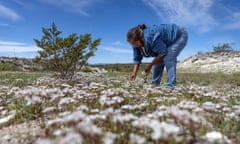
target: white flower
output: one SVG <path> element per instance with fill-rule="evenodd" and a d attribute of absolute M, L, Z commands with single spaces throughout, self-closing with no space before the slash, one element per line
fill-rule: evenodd
<path fill-rule="evenodd" d="M 132 105 L 124 105 L 120 107 L 122 108 L 120 109 L 127 110 L 133 110 L 134 109 Z"/>
<path fill-rule="evenodd" d="M 86 117 L 86 113 L 85 115 L 82 111 L 76 111 L 72 113 L 66 112 L 67 113 L 61 116 L 63 116 L 62 118 L 58 118 L 51 120 L 48 121 L 47 124 L 49 126 L 57 124 L 60 124 L 64 123 L 66 124 L 72 122 L 77 122 L 84 119 Z"/>
<path fill-rule="evenodd" d="M 122 123 L 127 122 L 138 119 L 138 117 L 137 117 L 132 114 L 126 114 L 124 115 L 120 114 L 116 114 L 118 115 L 113 115 L 113 122 L 116 122 L 114 123 L 118 122 Z"/>
<path fill-rule="evenodd" d="M 54 144 L 56 143 L 52 140 L 48 139 L 40 139 L 36 141 L 36 144 Z"/>
<path fill-rule="evenodd" d="M 57 109 L 54 107 L 48 107 L 44 109 L 43 112 L 44 113 L 48 113 L 53 111 Z"/>
<path fill-rule="evenodd" d="M 221 133 L 219 132 L 213 131 L 208 133 L 205 135 L 205 136 L 209 142 L 213 143 L 217 143 L 215 142 L 222 144 L 226 144 L 224 143 L 230 144 L 231 142 L 228 138 Z"/>
<path fill-rule="evenodd" d="M 176 135 L 180 132 L 180 128 L 177 126 L 173 124 L 169 124 L 165 122 L 158 123 L 157 124 L 155 120 L 152 125 L 154 127 L 151 127 L 155 130 L 154 131 L 152 135 L 152 138 L 156 140 L 161 138 L 166 139 L 170 136 L 175 135 Z"/>
<path fill-rule="evenodd" d="M 10 121 L 10 120 L 14 119 L 15 115 L 16 114 L 11 114 L 13 115 L 9 115 L 5 117 L 1 118 L 0 119 L 0 128 Z"/>
<path fill-rule="evenodd" d="M 141 118 L 132 122 L 132 125 L 137 127 L 141 127 L 146 126 L 152 129 L 153 131 L 151 137 L 152 135 L 152 139 L 156 140 L 161 139 L 166 139 L 170 136 L 172 136 L 176 135 L 180 132 L 180 128 L 177 126 L 173 124 L 171 124 L 164 122 L 159 122 L 158 120 L 154 120 L 144 117 Z"/>
<path fill-rule="evenodd" d="M 59 129 L 58 129 L 54 131 L 53 134 L 55 136 L 61 136 L 63 134 L 63 130 Z"/>
<path fill-rule="evenodd" d="M 110 133 L 112 132 L 107 132 L 103 138 L 102 140 L 103 144 L 114 144 L 115 139 L 119 136 L 116 134 Z"/>
<path fill-rule="evenodd" d="M 76 133 L 68 133 L 65 137 L 61 138 L 60 138 L 58 142 L 60 143 L 58 144 L 79 144 L 83 143 L 83 139 L 82 136 Z"/>
<path fill-rule="evenodd" d="M 92 135 L 92 136 L 95 135 L 101 135 L 102 131 L 100 127 L 99 129 L 97 126 L 92 123 L 92 121 L 88 120 L 83 120 L 85 121 L 80 122 L 77 127 L 81 132 L 85 134 Z"/>
<path fill-rule="evenodd" d="M 206 102 L 204 103 L 203 103 L 202 107 L 205 111 L 210 112 L 217 112 L 218 110 L 216 108 L 216 104 L 215 104 L 211 102 Z"/>
<path fill-rule="evenodd" d="M 109 106 L 114 104 L 123 102 L 124 100 L 124 98 L 118 96 L 108 97 L 108 95 L 102 95 L 99 100 L 99 101 L 101 105 L 105 105 Z"/>
<path fill-rule="evenodd" d="M 92 108 L 91 113 L 99 113 L 99 109 L 93 109 Z"/>
<path fill-rule="evenodd" d="M 57 104 L 60 106 L 66 104 L 72 103 L 76 101 L 75 100 L 69 97 L 64 98 L 60 99 L 59 103 Z"/>
<path fill-rule="evenodd" d="M 184 100 L 180 102 L 177 106 L 181 108 L 186 109 L 192 110 L 198 108 L 198 103 L 193 101 L 188 101 Z"/>
<path fill-rule="evenodd" d="M 222 111 L 225 112 L 231 112 L 232 109 L 229 107 L 224 107 Z"/>
<path fill-rule="evenodd" d="M 85 105 L 80 105 L 77 109 L 77 110 L 84 111 L 89 111 L 89 108 Z"/>
<path fill-rule="evenodd" d="M 72 113 L 63 117 L 63 121 L 64 123 L 73 122 L 77 122 L 84 119 L 87 115 L 81 111 L 76 111 Z"/>
<path fill-rule="evenodd" d="M 25 97 L 26 102 L 27 100 L 27 105 L 36 104 L 37 103 L 41 103 L 41 98 L 37 96 L 33 96 L 29 97 Z"/>
<path fill-rule="evenodd" d="M 51 126 L 57 124 L 62 123 L 63 120 L 61 118 L 57 118 L 53 120 L 48 120 L 47 123 L 48 126 Z"/>
<path fill-rule="evenodd" d="M 76 133 L 71 132 L 66 135 L 67 136 L 62 137 L 58 137 L 58 138 L 54 140 L 46 139 L 41 139 L 37 140 L 36 144 L 81 144 L 83 143 L 83 139 L 82 136 Z"/>
<path fill-rule="evenodd" d="M 135 134 L 131 133 L 130 136 L 130 143 L 133 144 L 143 144 L 147 141 L 146 140 L 145 138 Z"/>
<path fill-rule="evenodd" d="M 237 113 L 232 112 L 231 113 L 227 113 L 225 118 L 228 120 L 234 119 L 238 119 L 239 117 L 235 114 Z"/>
<path fill-rule="evenodd" d="M 189 122 L 197 122 L 195 123 L 201 122 L 205 122 L 203 118 L 195 114 L 193 114 L 186 110 L 182 110 L 175 107 L 172 107 L 167 110 L 168 115 L 169 115 L 173 116 L 171 117 L 177 120 L 178 121 L 180 121 L 185 124 L 189 124 Z"/>

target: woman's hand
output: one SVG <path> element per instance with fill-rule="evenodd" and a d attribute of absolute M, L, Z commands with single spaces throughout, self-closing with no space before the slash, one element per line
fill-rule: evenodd
<path fill-rule="evenodd" d="M 136 74 L 131 74 L 130 79 L 129 77 L 130 81 L 135 81 L 136 78 Z"/>
<path fill-rule="evenodd" d="M 145 72 L 148 73 L 151 71 L 152 65 L 153 64 L 148 64 L 146 68 L 145 67 Z"/>
<path fill-rule="evenodd" d="M 156 57 L 155 57 L 151 63 L 147 65 L 146 69 L 145 67 L 145 72 L 148 73 L 150 72 L 153 65 L 161 61 L 162 59 L 162 57 L 158 56 Z"/>
<path fill-rule="evenodd" d="M 136 78 L 137 72 L 139 68 L 139 64 L 134 64 L 133 72 L 132 73 L 129 79 L 132 81 L 134 81 Z"/>

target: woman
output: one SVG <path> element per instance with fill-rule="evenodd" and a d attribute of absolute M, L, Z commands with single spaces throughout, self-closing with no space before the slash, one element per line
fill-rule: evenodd
<path fill-rule="evenodd" d="M 182 28 L 175 24 L 164 24 L 151 26 L 149 27 L 143 24 L 133 28 L 128 31 L 127 36 L 127 41 L 133 46 L 134 62 L 134 66 L 132 74 L 130 77 L 130 80 L 135 80 L 137 73 L 143 57 L 154 57 L 153 61 L 145 68 L 145 72 L 149 73 L 153 66 L 152 73 L 153 71 L 152 80 L 152 85 L 159 86 L 163 74 L 164 66 L 166 66 L 167 72 L 168 77 L 166 85 L 167 88 L 172 89 L 176 86 L 176 69 L 177 57 L 180 53 L 182 49 L 186 46 L 188 38 L 188 34 L 184 28 Z"/>

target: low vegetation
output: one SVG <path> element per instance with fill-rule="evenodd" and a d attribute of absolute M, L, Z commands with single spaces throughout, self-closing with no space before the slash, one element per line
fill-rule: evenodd
<path fill-rule="evenodd" d="M 1 63 L 0 66 L 0 71 L 17 71 L 18 70 L 17 66 L 13 63 Z"/>
<path fill-rule="evenodd" d="M 232 48 L 232 44 L 230 43 L 221 43 L 223 44 L 219 44 L 215 46 L 213 46 L 213 52 L 217 53 L 222 52 L 227 52 L 235 50 Z"/>
<path fill-rule="evenodd" d="M 6 71 L 4 72 L 0 72 L 0 85 L 2 86 L 17 87 L 21 87 L 19 88 L 25 87 L 29 85 L 33 85 L 31 84 L 38 78 L 46 75 L 48 73 L 40 72 L 14 72 Z"/>
<path fill-rule="evenodd" d="M 148 84 L 144 84 L 140 74 L 136 82 L 127 81 L 129 73 L 112 71 L 104 74 L 94 72 L 78 73 L 74 76 L 72 80 L 63 80 L 57 79 L 46 73 L 10 73 L 2 72 L 0 85 L 1 95 L 1 109 L 6 112 L 1 114 L 0 118 L 3 118 L 14 113 L 14 117 L 2 129 L 0 133 L 0 143 L 16 143 L 20 140 L 24 143 L 35 143 L 39 144 L 64 142 L 69 143 L 83 143 L 87 144 L 94 143 L 182 143 L 239 143 L 240 126 L 240 97 L 239 84 L 240 78 L 238 73 L 229 75 L 219 73 L 203 74 L 192 74 L 178 73 L 178 87 L 172 91 L 168 90 L 163 87 L 153 87 Z M 4 133 L 6 127 L 10 125 L 14 127 L 27 123 L 31 123 L 36 120 L 35 126 L 27 127 L 35 132 L 19 132 L 20 128 L 15 128 L 11 135 Z M 12 141 L 8 141 L 7 137 L 11 137 Z M 164 75 L 163 83 L 166 79 L 166 75 Z M 17 81 L 22 84 L 13 83 Z"/>

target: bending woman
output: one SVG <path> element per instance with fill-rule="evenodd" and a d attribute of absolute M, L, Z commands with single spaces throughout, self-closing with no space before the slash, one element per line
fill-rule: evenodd
<path fill-rule="evenodd" d="M 127 34 L 127 41 L 133 46 L 134 62 L 134 66 L 133 71 L 130 77 L 130 80 L 135 80 L 137 73 L 143 57 L 154 57 L 153 61 L 145 67 L 145 72 L 149 73 L 152 68 L 152 84 L 158 86 L 160 85 L 161 80 L 164 68 L 166 65 L 167 75 L 168 77 L 166 85 L 167 88 L 172 89 L 176 86 L 176 71 L 177 57 L 186 45 L 188 40 L 188 34 L 186 30 L 182 28 L 175 24 L 164 24 L 151 26 L 147 26 L 143 24 L 136 27 L 130 29 Z"/>

